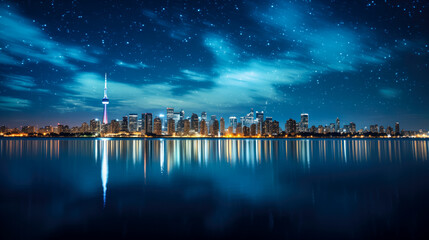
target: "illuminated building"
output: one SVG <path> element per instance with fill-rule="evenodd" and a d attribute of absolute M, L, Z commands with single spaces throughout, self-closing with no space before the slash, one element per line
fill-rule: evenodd
<path fill-rule="evenodd" d="M 400 127 L 399 122 L 396 122 L 395 125 L 395 134 L 398 135 L 400 134 Z"/>
<path fill-rule="evenodd" d="M 173 119 L 174 113 L 174 108 L 167 108 L 166 121 L 164 124 L 165 124 L 165 128 L 167 128 L 168 122 L 169 119 Z"/>
<path fill-rule="evenodd" d="M 206 123 L 207 121 L 207 113 L 206 112 L 202 112 L 201 115 L 201 120 L 205 120 Z"/>
<path fill-rule="evenodd" d="M 109 127 L 109 128 L 108 132 L 111 133 L 119 133 L 121 128 L 120 129 L 120 125 L 119 121 L 115 120 L 111 120 Z"/>
<path fill-rule="evenodd" d="M 172 136 L 173 134 L 174 136 L 175 130 L 175 120 L 172 118 L 168 120 L 167 125 L 167 134 Z"/>
<path fill-rule="evenodd" d="M 216 119 L 216 115 L 212 115 L 210 120 L 209 123 L 209 134 L 212 135 L 213 135 L 213 126 L 214 122 Z"/>
<path fill-rule="evenodd" d="M 220 121 L 220 134 L 223 135 L 225 134 L 225 121 L 223 117 L 221 117 L 219 123 Z"/>
<path fill-rule="evenodd" d="M 141 128 L 140 130 L 142 134 L 146 134 L 146 123 L 145 121 L 146 117 L 146 113 L 142 113 L 141 116 Z"/>
<path fill-rule="evenodd" d="M 100 128 L 101 126 L 100 121 L 97 119 L 93 119 L 91 120 L 90 121 L 90 131 L 94 133 L 99 132 L 100 132 L 101 128 Z"/>
<path fill-rule="evenodd" d="M 272 117 L 266 117 L 266 118 L 262 127 L 262 135 L 267 135 L 271 133 Z"/>
<path fill-rule="evenodd" d="M 309 119 L 309 115 L 306 113 L 302 113 L 301 116 L 301 120 L 299 126 L 299 132 L 307 132 L 308 130 Z"/>
<path fill-rule="evenodd" d="M 350 133 L 350 125 L 344 125 L 343 128 L 343 132 L 346 133 Z"/>
<path fill-rule="evenodd" d="M 104 92 L 104 96 L 102 100 L 102 104 L 104 105 L 103 120 L 102 123 L 104 124 L 108 124 L 107 111 L 107 105 L 109 104 L 109 100 L 107 96 L 107 73 L 105 73 L 105 83 Z"/>
<path fill-rule="evenodd" d="M 211 135 L 216 136 L 220 135 L 219 134 L 219 121 L 216 119 L 214 119 L 213 122 L 211 129 L 212 129 Z"/>
<path fill-rule="evenodd" d="M 319 133 L 317 134 L 323 134 L 324 133 L 324 129 L 323 125 L 319 125 L 318 128 L 317 132 Z"/>
<path fill-rule="evenodd" d="M 251 125 L 250 128 L 250 136 L 256 136 L 257 134 L 256 129 L 257 131 L 256 127 L 257 128 L 255 123 Z"/>
<path fill-rule="evenodd" d="M 167 121 L 170 119 L 172 119 L 174 114 L 174 108 L 167 108 Z"/>
<path fill-rule="evenodd" d="M 194 113 L 192 113 L 191 118 L 191 130 L 195 132 L 196 134 L 198 131 L 198 126 L 199 122 L 198 115 Z"/>
<path fill-rule="evenodd" d="M 330 133 L 334 133 L 335 131 L 335 124 L 334 123 L 330 123 L 329 127 L 329 131 Z"/>
<path fill-rule="evenodd" d="M 137 131 L 140 132 L 142 131 L 142 124 L 143 120 L 142 119 L 138 119 L 137 122 Z"/>
<path fill-rule="evenodd" d="M 379 133 L 380 133 L 384 134 L 385 132 L 384 128 L 385 127 L 381 126 L 379 128 Z"/>
<path fill-rule="evenodd" d="M 335 132 L 340 132 L 340 121 L 338 117 L 336 119 L 335 128 Z"/>
<path fill-rule="evenodd" d="M 152 134 L 152 113 L 146 113 L 145 116 L 145 122 L 144 120 L 145 126 L 145 134 Z"/>
<path fill-rule="evenodd" d="M 128 132 L 128 116 L 124 116 L 121 123 L 121 131 L 126 132 Z"/>
<path fill-rule="evenodd" d="M 182 109 L 179 114 L 180 116 L 180 120 L 184 120 L 184 117 L 185 113 L 183 109 Z"/>
<path fill-rule="evenodd" d="M 275 120 L 274 120 L 271 125 L 270 129 L 271 131 L 271 135 L 278 135 L 279 133 L 279 122 Z"/>
<path fill-rule="evenodd" d="M 153 133 L 157 135 L 162 135 L 162 121 L 159 117 L 155 117 L 155 119 L 153 121 Z"/>
<path fill-rule="evenodd" d="M 128 126 L 129 132 L 137 132 L 138 115 L 133 113 L 131 114 L 129 114 L 128 122 Z"/>
<path fill-rule="evenodd" d="M 241 135 L 243 133 L 242 124 L 240 121 L 238 124 L 237 122 L 236 133 L 236 134 L 240 134 Z"/>
<path fill-rule="evenodd" d="M 202 136 L 206 136 L 208 135 L 208 131 L 206 122 L 203 118 L 200 122 L 200 133 Z"/>
<path fill-rule="evenodd" d="M 190 121 L 189 119 L 185 119 L 184 121 L 183 119 L 183 134 L 186 136 L 188 136 L 190 132 Z"/>
<path fill-rule="evenodd" d="M 232 131 L 234 131 L 229 133 L 236 133 L 237 122 L 237 118 L 234 116 L 230 117 L 229 118 L 229 123 L 230 121 L 229 126 L 233 127 L 232 128 Z"/>
<path fill-rule="evenodd" d="M 296 121 L 294 119 L 290 119 L 288 120 L 287 120 L 285 128 L 287 133 L 290 134 L 295 134 L 296 132 Z"/>
<path fill-rule="evenodd" d="M 370 132 L 373 133 L 378 133 L 378 125 L 377 124 L 375 125 L 370 125 Z"/>
<path fill-rule="evenodd" d="M 89 132 L 89 125 L 85 122 L 83 123 L 82 124 L 80 128 L 79 127 L 79 132 L 83 133 L 88 132 Z"/>
<path fill-rule="evenodd" d="M 317 132 L 317 128 L 313 125 L 310 129 L 310 133 L 313 134 L 315 134 Z"/>
<path fill-rule="evenodd" d="M 250 136 L 250 128 L 246 126 L 243 126 L 243 136 Z"/>
<path fill-rule="evenodd" d="M 356 124 L 352 122 L 351 121 L 349 125 L 350 129 L 350 133 L 354 134 L 355 132 L 356 134 Z"/>
<path fill-rule="evenodd" d="M 35 133 L 36 131 L 35 132 L 35 127 L 33 126 L 23 126 L 21 130 L 22 133 L 27 133 L 27 134 L 31 133 Z"/>
<path fill-rule="evenodd" d="M 264 112 L 262 111 L 260 112 L 256 111 L 256 118 L 258 122 L 258 124 L 257 128 L 258 134 L 263 134 L 261 133 L 262 129 L 262 125 L 264 121 Z"/>
<path fill-rule="evenodd" d="M 252 107 L 249 113 L 248 113 L 244 119 L 244 123 L 243 124 L 248 127 L 249 127 L 253 124 L 254 120 L 254 111 Z"/>
<path fill-rule="evenodd" d="M 233 134 L 233 127 L 231 126 L 229 126 L 227 130 L 228 134 Z"/>
<path fill-rule="evenodd" d="M 184 131 L 184 120 L 180 119 L 177 124 L 177 128 L 176 131 L 178 134 L 176 135 L 183 135 Z"/>
<path fill-rule="evenodd" d="M 390 126 L 389 125 L 386 129 L 386 134 L 391 135 L 395 134 L 393 132 L 393 128 Z"/>
<path fill-rule="evenodd" d="M 178 112 L 174 112 L 173 114 L 173 118 L 175 121 L 175 126 L 176 130 L 179 122 L 179 121 L 181 118 L 180 114 L 182 113 Z"/>

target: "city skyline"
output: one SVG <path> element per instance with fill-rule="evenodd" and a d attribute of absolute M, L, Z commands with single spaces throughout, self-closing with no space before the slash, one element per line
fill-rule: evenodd
<path fill-rule="evenodd" d="M 108 107 L 109 117 L 120 118 L 125 113 L 152 112 L 154 116 L 163 113 L 165 107 L 183 108 L 189 113 L 202 111 L 224 117 L 245 115 L 250 107 L 265 112 L 282 122 L 306 112 L 316 124 L 329 124 L 338 117 L 344 122 L 355 122 L 363 127 L 374 124 L 393 125 L 397 120 L 405 130 L 427 129 L 429 125 L 428 97 L 428 51 L 427 6 L 422 2 L 361 2 L 353 3 L 325 1 L 237 1 L 231 2 L 223 1 L 206 3 L 181 1 L 169 2 L 158 1 L 150 2 L 124 1 L 119 3 L 103 2 L 96 4 L 89 2 L 14 2 L 2 1 L 0 5 L 1 26 L 0 38 L 3 43 L 0 50 L 0 125 L 16 126 L 64 123 L 75 125 L 92 118 L 101 119 L 99 89 L 104 86 L 103 72 L 109 72 L 109 99 L 116 99 Z"/>
<path fill-rule="evenodd" d="M 201 134 L 201 136 L 217 135 L 222 136 L 226 134 L 225 129 L 228 135 L 234 134 L 243 135 L 243 131 L 249 131 L 243 136 L 251 136 L 268 134 L 272 134 L 270 129 L 274 123 L 277 129 L 273 135 L 280 135 L 282 132 L 287 134 L 310 133 L 326 134 L 327 133 L 363 133 L 367 132 L 374 133 L 394 133 L 398 134 L 406 130 L 399 128 L 399 122 L 395 122 L 393 129 L 389 124 L 385 127 L 376 123 L 361 128 L 357 127 L 355 121 L 341 126 L 339 117 L 336 118 L 335 123 L 309 125 L 309 113 L 301 113 L 301 117 L 300 121 L 290 118 L 284 121 L 284 128 L 282 129 L 282 124 L 270 116 L 265 115 L 264 111 L 255 111 L 252 107 L 250 112 L 237 118 L 237 115 L 228 117 L 229 125 L 225 125 L 225 118 L 220 116 L 220 124 L 217 119 L 217 115 L 212 115 L 209 122 L 207 118 L 207 112 L 203 111 L 200 117 L 195 113 L 186 117 L 183 109 L 176 113 L 173 107 L 167 107 L 165 115 L 161 113 L 153 118 L 153 113 L 141 113 L 141 119 L 138 113 L 130 113 L 122 117 L 122 121 L 117 118 L 110 121 L 108 120 L 107 106 L 110 102 L 107 93 L 107 73 L 105 73 L 104 84 L 104 94 L 101 102 L 103 106 L 103 113 L 101 122 L 98 118 L 91 119 L 89 126 L 85 121 L 80 127 L 74 126 L 70 130 L 79 128 L 79 132 L 91 131 L 100 133 L 129 132 L 144 132 L 145 135 L 154 133 L 157 135 L 175 135 L 177 132 L 183 136 L 189 136 L 189 130 L 193 131 L 193 134 Z M 34 132 L 38 132 L 39 127 L 31 125 L 20 126 L 21 131 L 25 132 L 32 128 Z M 53 128 L 51 124 L 41 128 L 43 131 L 52 132 Z M 6 132 L 6 127 L 9 129 L 17 129 L 17 127 L 10 127 L 3 125 L 2 133 Z M 184 131 L 183 120 L 187 120 L 187 130 Z M 216 123 L 216 129 L 217 134 L 213 134 L 213 123 Z M 69 126 L 66 124 L 57 123 L 58 127 Z M 419 129 L 418 132 L 424 133 L 427 129 Z M 269 118 L 270 123 L 266 126 L 264 125 Z M 118 126 L 111 126 L 115 123 Z M 237 128 L 242 130 L 237 132 Z M 52 130 L 46 130 L 47 127 Z M 196 121 L 195 125 L 192 121 Z M 243 129 L 247 126 L 247 130 Z"/>

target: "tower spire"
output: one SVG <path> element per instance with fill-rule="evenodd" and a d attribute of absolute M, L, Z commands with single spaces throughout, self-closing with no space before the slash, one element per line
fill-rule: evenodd
<path fill-rule="evenodd" d="M 107 98 L 107 73 L 105 73 L 105 82 L 104 93 L 104 97 Z"/>
<path fill-rule="evenodd" d="M 107 73 L 105 73 L 105 83 L 104 92 L 104 96 L 102 100 L 102 104 L 104 105 L 103 120 L 103 124 L 107 124 L 108 123 L 107 114 L 107 104 L 109 104 L 109 100 L 107 96 Z"/>

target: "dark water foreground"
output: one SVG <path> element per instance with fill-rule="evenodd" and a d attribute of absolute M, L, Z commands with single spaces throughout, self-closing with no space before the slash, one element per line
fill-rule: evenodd
<path fill-rule="evenodd" d="M 31 239 L 136 238 L 140 239 L 219 238 L 248 239 L 252 238 L 303 239 L 378 239 L 382 238 L 399 239 L 429 239 L 429 166 L 428 162 L 429 140 L 345 140 L 341 139 L 265 140 L 237 139 L 227 140 L 184 139 L 180 140 L 62 139 L 0 139 L 0 189 L 1 239 Z"/>

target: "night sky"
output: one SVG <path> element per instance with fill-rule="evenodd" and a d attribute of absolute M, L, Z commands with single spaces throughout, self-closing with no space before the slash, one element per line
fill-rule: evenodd
<path fill-rule="evenodd" d="M 423 1 L 171 1 L 28 1 L 0 2 L 0 125 L 15 127 L 26 125 L 53 125 L 59 122 L 74 126 L 102 116 L 103 109 L 102 102 L 104 83 L 104 72 L 108 73 L 109 120 L 133 113 L 151 112 L 155 115 L 165 114 L 167 107 L 174 107 L 176 111 L 184 108 L 186 116 L 204 111 L 226 118 L 244 116 L 252 107 L 256 111 L 262 111 L 280 122 L 282 129 L 287 118 L 299 119 L 302 112 L 310 113 L 310 125 L 329 124 L 339 117 L 342 125 L 354 121 L 359 129 L 376 123 L 387 126 L 399 121 L 402 128 L 415 130 L 429 128 L 429 42 L 428 3 Z"/>

